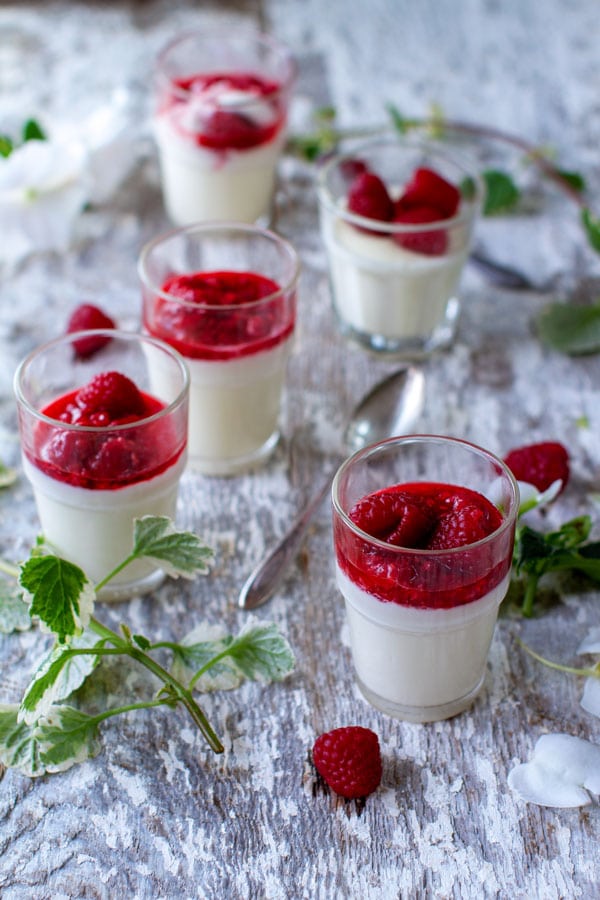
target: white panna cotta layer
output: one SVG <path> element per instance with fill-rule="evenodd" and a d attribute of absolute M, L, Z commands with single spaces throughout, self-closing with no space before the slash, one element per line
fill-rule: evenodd
<path fill-rule="evenodd" d="M 209 220 L 225 220 L 251 224 L 260 219 L 269 217 L 271 201 L 274 190 L 277 164 L 285 138 L 284 130 L 280 129 L 272 141 L 253 148 L 240 150 L 234 149 L 214 150 L 200 146 L 190 137 L 182 134 L 172 122 L 167 111 L 155 119 L 154 131 L 159 153 L 164 201 L 169 216 L 173 223 L 181 226 Z"/>
<path fill-rule="evenodd" d="M 184 452 L 170 468 L 151 479 L 110 490 L 97 490 L 74 486 L 48 476 L 23 456 L 24 473 L 32 485 L 42 531 L 46 540 L 53 545 L 59 555 L 79 566 L 95 584 L 99 582 L 124 560 L 133 548 L 134 519 L 147 515 L 175 517 L 179 481 L 186 463 Z M 151 562 L 135 561 L 118 574 L 102 592 L 103 600 L 128 594 L 159 570 Z"/>
<path fill-rule="evenodd" d="M 188 446 L 190 463 L 196 470 L 206 474 L 221 475 L 231 474 L 260 459 L 270 451 L 278 437 L 278 425 L 286 367 L 293 341 L 292 336 L 269 349 L 227 360 L 206 360 L 185 358 L 190 374 L 190 390 Z M 167 374 L 160 364 L 160 357 L 150 351 L 150 367 L 153 392 L 161 396 L 167 395 L 168 385 L 165 381 Z"/>
<path fill-rule="evenodd" d="M 457 703 L 457 709 L 447 711 L 449 716 L 461 711 L 477 691 L 482 682 L 499 606 L 508 588 L 509 576 L 480 599 L 449 609 L 418 609 L 380 600 L 356 586 L 336 563 L 336 578 L 340 590 L 344 596 L 352 651 L 357 677 L 369 700 L 389 714 L 415 721 L 423 722 L 445 717 L 439 710 Z"/>
<path fill-rule="evenodd" d="M 357 332 L 380 336 L 388 340 L 427 339 L 444 320 L 449 301 L 455 296 L 468 249 L 462 240 L 459 247 L 449 246 L 445 255 L 433 256 L 412 252 L 399 246 L 391 237 L 370 235 L 328 212 L 323 217 L 323 236 L 327 248 L 334 303 L 340 319 Z"/>

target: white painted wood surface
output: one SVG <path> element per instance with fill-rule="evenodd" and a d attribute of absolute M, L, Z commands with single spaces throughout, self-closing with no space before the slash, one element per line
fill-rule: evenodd
<path fill-rule="evenodd" d="M 540 651 L 570 663 L 588 627 L 600 624 L 599 593 L 574 594 L 539 620 L 503 619 L 496 630 L 484 692 L 470 711 L 448 722 L 419 727 L 394 721 L 369 708 L 354 688 L 349 654 L 341 639 L 344 613 L 333 580 L 329 511 L 323 508 L 283 589 L 259 616 L 276 621 L 296 649 L 298 669 L 285 683 L 208 697 L 204 706 L 227 746 L 223 757 L 212 756 L 181 713 L 138 714 L 107 724 L 100 756 L 59 776 L 32 781 L 6 771 L 0 785 L 0 896 L 5 900 L 37 898 L 447 898 L 591 898 L 597 896 L 600 867 L 598 804 L 579 810 L 542 809 L 519 802 L 506 787 L 509 768 L 528 757 L 539 735 L 560 730 L 600 741 L 600 723 L 579 708 L 581 685 L 524 657 L 514 638 L 518 634 Z M 22 114 L 78 120 L 122 84 L 137 93 L 131 128 L 139 130 L 140 162 L 116 201 L 83 216 L 76 246 L 66 256 L 36 256 L 0 282 L 0 458 L 19 463 L 11 379 L 16 363 L 30 348 L 61 331 L 71 308 L 83 299 L 102 303 L 126 325 L 135 328 L 140 306 L 135 263 L 142 242 L 166 227 L 147 122 L 149 70 L 159 47 L 180 29 L 218 19 L 260 23 L 291 43 L 301 65 L 295 114 L 314 104 L 333 103 L 344 125 L 379 123 L 389 100 L 407 115 L 421 115 L 438 102 L 448 117 L 495 125 L 557 150 L 563 166 L 586 172 L 592 197 L 600 197 L 598 7 L 596 2 L 458 0 L 331 0 L 204 3 L 152 0 L 146 3 L 25 2 L 0 5 L 0 41 L 10 28 L 24 29 L 41 51 L 1 99 L 0 119 L 18 96 Z M 179 509 L 180 525 L 201 531 L 218 551 L 212 576 L 192 586 L 172 582 L 153 596 L 101 611 L 114 626 L 124 619 L 142 633 L 176 639 L 198 620 L 220 621 L 237 630 L 246 615 L 236 608 L 237 593 L 249 569 L 275 539 L 334 459 L 345 418 L 357 398 L 391 367 L 344 343 L 334 331 L 310 165 L 284 161 L 276 227 L 293 240 L 302 257 L 299 340 L 289 371 L 283 441 L 268 466 L 251 476 L 219 480 L 186 474 Z M 470 269 L 464 277 L 464 312 L 455 348 L 427 363 L 427 398 L 420 429 L 468 438 L 498 453 L 533 439 L 559 439 L 569 446 L 573 461 L 573 482 L 554 516 L 593 511 L 589 495 L 600 486 L 600 359 L 569 359 L 541 348 L 530 323 L 549 295 L 494 290 Z M 513 153 L 493 147 L 531 189 L 532 214 L 481 223 L 477 238 L 491 256 L 522 268 L 541 283 L 556 275 L 566 284 L 600 277 L 599 260 L 586 248 L 574 207 L 550 188 L 539 186 Z M 358 817 L 353 807 L 316 791 L 306 755 L 318 733 L 351 722 L 371 727 L 380 735 L 384 759 L 384 784 Z M 38 529 L 30 489 L 22 478 L 14 489 L 0 494 L 0 553 L 15 560 L 24 557 Z M 1 702 L 16 701 L 44 638 L 35 632 L 0 639 Z M 133 675 L 115 690 L 137 691 L 140 681 Z"/>

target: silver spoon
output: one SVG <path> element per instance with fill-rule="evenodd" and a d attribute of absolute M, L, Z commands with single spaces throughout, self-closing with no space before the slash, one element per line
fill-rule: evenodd
<path fill-rule="evenodd" d="M 355 409 L 344 432 L 345 447 L 352 452 L 380 439 L 410 432 L 418 419 L 423 406 L 425 381 L 423 371 L 412 365 L 393 373 L 380 382 L 364 396 Z M 245 610 L 255 609 L 267 601 L 281 584 L 290 565 L 296 557 L 310 521 L 330 490 L 338 465 L 336 465 L 318 492 L 314 495 L 287 532 L 252 572 L 244 584 L 239 595 L 238 605 Z"/>

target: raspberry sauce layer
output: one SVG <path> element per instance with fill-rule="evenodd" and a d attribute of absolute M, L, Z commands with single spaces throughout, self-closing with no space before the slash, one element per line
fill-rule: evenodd
<path fill-rule="evenodd" d="M 174 112 L 173 121 L 183 135 L 192 139 L 199 146 L 213 150 L 222 151 L 232 150 L 241 151 L 249 149 L 271 142 L 281 129 L 285 119 L 285 106 L 280 100 L 282 85 L 252 73 L 225 73 L 199 74 L 172 81 L 173 89 L 167 96 L 166 107 Z M 188 117 L 186 107 L 193 111 Z"/>
<path fill-rule="evenodd" d="M 163 340 L 190 359 L 225 360 L 243 357 L 273 348 L 288 338 L 293 331 L 295 319 L 295 303 L 293 294 L 283 292 L 275 281 L 252 272 L 214 271 L 169 276 L 162 285 L 162 292 L 178 299 L 168 300 L 163 297 L 156 298 L 151 310 L 145 304 L 144 323 L 149 333 Z"/>
<path fill-rule="evenodd" d="M 347 514 L 356 527 L 378 541 L 376 545 L 348 528 L 338 516 L 334 516 L 334 537 L 338 563 L 350 580 L 363 590 L 382 601 L 417 608 L 449 609 L 481 598 L 495 587 L 509 572 L 512 557 L 511 534 L 500 533 L 494 540 L 485 540 L 500 529 L 504 519 L 498 509 L 481 494 L 465 487 L 436 483 L 410 483 L 395 485 L 365 496 Z"/>
<path fill-rule="evenodd" d="M 184 451 L 185 442 L 178 441 L 175 431 L 168 418 L 152 418 L 166 406 L 156 398 L 139 390 L 131 380 L 114 371 L 95 376 L 87 385 L 56 398 L 41 411 L 47 417 L 57 421 L 57 427 L 45 422 L 37 422 L 34 440 L 34 453 L 25 451 L 31 462 L 51 478 L 74 486 L 97 490 L 111 490 L 151 479 L 171 467 Z M 61 429 L 60 422 L 72 427 Z"/>

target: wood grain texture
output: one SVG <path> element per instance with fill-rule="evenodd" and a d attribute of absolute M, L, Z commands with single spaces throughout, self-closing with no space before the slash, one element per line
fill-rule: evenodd
<path fill-rule="evenodd" d="M 581 684 L 539 666 L 519 650 L 516 635 L 545 654 L 574 664 L 576 647 L 591 626 L 600 625 L 599 593 L 571 594 L 539 620 L 500 619 L 492 646 L 484 690 L 470 711 L 450 721 L 420 726 L 393 721 L 367 706 L 354 686 L 340 597 L 334 585 L 329 511 L 324 505 L 283 588 L 258 616 L 278 623 L 298 655 L 295 674 L 279 686 L 247 685 L 233 693 L 208 696 L 204 706 L 227 748 L 219 758 L 205 748 L 183 713 L 142 713 L 106 723 L 100 756 L 59 776 L 31 781 L 9 770 L 0 782 L 0 896 L 5 900 L 76 898 L 373 898 L 594 898 L 600 867 L 598 804 L 574 810 L 544 809 L 519 802 L 506 786 L 510 768 L 528 758 L 539 735 L 559 730 L 600 741 L 600 723 L 579 707 Z M 437 101 L 451 117 L 495 125 L 557 148 L 564 166 L 587 171 L 592 196 L 600 196 L 597 26 L 596 0 L 576 4 L 469 0 L 462 2 L 271 0 L 222 4 L 155 0 L 144 4 L 21 3 L 0 8 L 0 31 L 15 23 L 35 34 L 44 50 L 44 77 L 21 86 L 30 112 L 48 119 L 80 115 L 124 83 L 140 101 L 135 120 L 143 150 L 135 171 L 115 203 L 85 214 L 75 247 L 67 254 L 35 257 L 0 282 L 0 459 L 19 464 L 11 376 L 19 359 L 41 341 L 60 332 L 71 308 L 82 299 L 101 302 L 128 326 L 140 317 L 135 260 L 144 240 L 166 228 L 147 120 L 149 71 L 157 49 L 178 30 L 215 19 L 265 23 L 294 47 L 300 66 L 296 116 L 314 104 L 333 103 L 343 124 L 380 123 L 388 100 L 408 115 L 424 113 Z M 270 464 L 250 476 L 213 480 L 186 472 L 178 512 L 179 523 L 205 535 L 218 551 L 213 574 L 192 585 L 169 582 L 155 595 L 100 611 L 114 628 L 125 618 L 134 631 L 167 639 L 180 637 L 197 621 L 223 622 L 236 631 L 246 618 L 235 606 L 239 588 L 257 559 L 277 537 L 337 456 L 344 422 L 357 398 L 394 365 L 367 356 L 338 337 L 332 316 L 311 166 L 285 159 L 275 222 L 302 254 L 299 336 L 289 370 L 282 440 Z M 549 520 L 591 510 L 590 494 L 600 489 L 600 358 L 570 359 L 543 349 L 531 326 L 547 295 L 496 290 L 468 268 L 463 282 L 464 313 L 454 349 L 427 362 L 426 403 L 419 429 L 467 438 L 501 454 L 525 441 L 550 438 L 565 441 L 573 454 L 573 482 Z M 480 223 L 478 242 L 495 258 L 520 267 L 541 283 L 554 276 L 565 289 L 582 277 L 600 278 L 599 262 L 585 246 L 574 207 L 543 184 L 507 148 L 479 144 L 472 152 L 509 164 L 526 186 L 532 214 Z M 306 755 L 318 733 L 350 722 L 372 727 L 380 736 L 384 760 L 383 786 L 362 811 L 318 789 Z M 0 493 L 0 551 L 16 561 L 25 555 L 38 529 L 30 490 L 23 477 L 13 490 Z M 27 681 L 32 663 L 47 639 L 34 632 L 0 639 L 1 702 L 14 702 Z M 144 691 L 137 672 L 124 679 L 108 665 L 105 689 L 110 698 Z"/>

